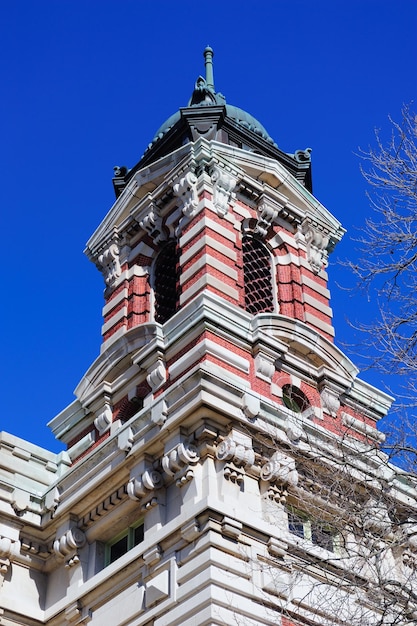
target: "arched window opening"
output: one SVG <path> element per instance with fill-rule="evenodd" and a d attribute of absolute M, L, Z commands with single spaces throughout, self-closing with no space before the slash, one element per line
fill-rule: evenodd
<path fill-rule="evenodd" d="M 290 384 L 285 384 L 282 389 L 283 395 L 283 402 L 285 406 L 291 410 L 296 413 L 301 413 L 305 411 L 310 405 L 309 401 L 306 395 L 297 387 Z"/>
<path fill-rule="evenodd" d="M 172 317 L 177 310 L 178 306 L 177 275 L 177 251 L 176 242 L 169 242 L 161 251 L 156 259 L 154 275 L 155 309 L 155 320 L 162 324 Z"/>
<path fill-rule="evenodd" d="M 267 248 L 262 242 L 255 238 L 251 237 L 245 237 L 242 242 L 245 298 L 245 309 L 250 313 L 254 314 L 274 311 L 274 304 L 272 274 L 271 269 L 271 258 Z"/>

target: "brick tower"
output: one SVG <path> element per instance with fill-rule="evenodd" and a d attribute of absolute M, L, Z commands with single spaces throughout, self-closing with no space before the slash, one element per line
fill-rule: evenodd
<path fill-rule="evenodd" d="M 345 232 L 337 219 L 312 195 L 310 150 L 282 152 L 259 122 L 215 92 L 211 48 L 204 50 L 206 75 L 197 79 L 189 104 L 167 119 L 134 168 L 115 167 L 114 186 L 117 200 L 87 244 L 86 253 L 103 274 L 106 283 L 102 350 L 75 390 L 76 400 L 50 423 L 53 432 L 69 449 L 58 457 L 4 434 L 1 446 L 14 478 L 3 507 L 4 615 L 0 623 L 59 626 L 63 624 L 162 626 L 333 624 L 377 624 L 375 611 L 364 589 L 348 591 L 345 582 L 356 575 L 346 545 L 359 540 L 348 528 L 349 508 L 340 504 L 357 499 L 368 513 L 369 528 L 383 528 L 385 506 L 377 480 L 390 481 L 398 511 L 415 504 L 415 492 L 405 478 L 400 483 L 378 446 L 383 439 L 375 424 L 389 409 L 391 398 L 357 378 L 358 370 L 335 345 L 326 270 L 328 256 Z M 25 602 L 15 605 L 18 584 L 26 588 Z M 336 569 L 342 553 L 349 565 Z"/>

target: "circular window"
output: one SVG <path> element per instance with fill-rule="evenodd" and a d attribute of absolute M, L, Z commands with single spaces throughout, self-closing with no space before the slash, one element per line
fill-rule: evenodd
<path fill-rule="evenodd" d="M 282 390 L 283 392 L 283 401 L 286 407 L 293 411 L 297 413 L 301 413 L 309 406 L 309 402 L 306 396 L 299 388 L 289 384 L 283 386 Z"/>

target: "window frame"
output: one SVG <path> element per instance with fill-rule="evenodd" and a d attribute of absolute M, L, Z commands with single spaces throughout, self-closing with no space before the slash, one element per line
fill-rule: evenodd
<path fill-rule="evenodd" d="M 289 533 L 303 540 L 316 547 L 323 549 L 336 555 L 340 554 L 340 533 L 329 523 L 323 520 L 315 519 L 304 512 L 291 505 L 287 506 L 288 526 Z M 303 534 L 291 529 L 292 524 L 295 528 L 296 524 L 303 529 Z M 331 543 L 317 540 L 321 536 L 325 536 L 329 539 Z"/>
<path fill-rule="evenodd" d="M 123 530 L 105 543 L 104 558 L 104 566 L 106 567 L 112 563 L 113 563 L 123 556 L 132 549 L 143 542 L 144 538 L 144 520 L 142 519 Z M 117 557 L 112 559 L 111 551 L 114 546 L 126 537 L 127 539 L 127 547 L 125 551 Z M 142 527 L 142 536 L 139 541 L 135 541 L 135 531 L 140 527 Z"/>

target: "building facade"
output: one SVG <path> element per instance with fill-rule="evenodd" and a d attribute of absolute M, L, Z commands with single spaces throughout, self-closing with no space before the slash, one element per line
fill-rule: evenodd
<path fill-rule="evenodd" d="M 392 398 L 358 378 L 358 370 L 335 344 L 326 270 L 328 256 L 345 232 L 337 219 L 312 195 L 310 150 L 282 153 L 259 122 L 215 92 L 211 48 L 204 51 L 206 75 L 198 78 L 189 103 L 165 122 L 135 168 L 115 167 L 114 185 L 116 201 L 87 244 L 86 254 L 103 274 L 106 286 L 101 351 L 75 390 L 76 400 L 49 423 L 68 450 L 57 455 L 3 432 L 0 441 L 0 625 L 180 626 L 260 625 L 411 624 L 417 621 L 417 509 L 415 481 L 391 463 L 380 449 L 383 439 L 376 422 L 388 412 Z"/>

